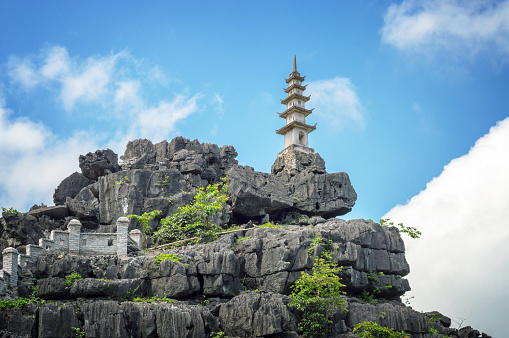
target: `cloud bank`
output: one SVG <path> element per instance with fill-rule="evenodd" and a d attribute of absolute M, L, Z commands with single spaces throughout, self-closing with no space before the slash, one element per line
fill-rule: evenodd
<path fill-rule="evenodd" d="M 332 79 L 322 80 L 309 82 L 308 87 L 308 93 L 312 95 L 311 105 L 315 107 L 314 115 L 322 120 L 327 121 L 327 124 L 336 128 L 343 128 L 348 125 L 351 126 L 364 127 L 364 117 L 365 111 L 355 90 L 355 87 L 348 78 L 336 77 Z"/>
<path fill-rule="evenodd" d="M 470 325 L 495 337 L 505 335 L 505 317 L 509 310 L 507 285 L 509 284 L 509 272 L 506 265 L 509 260 L 509 225 L 509 117 L 490 129 L 489 133 L 479 139 L 467 154 L 450 162 L 440 175 L 427 184 L 426 188 L 405 205 L 398 205 L 383 217 L 422 229 L 422 238 L 415 240 L 405 240 L 407 247 L 406 256 L 412 270 L 408 277 L 412 290 L 409 295 L 416 297 L 412 300 L 412 306 L 418 310 L 437 310 L 455 319 L 471 317 L 462 324 Z"/>
<path fill-rule="evenodd" d="M 79 170 L 77 163 L 78 156 L 96 148 L 94 140 L 83 133 L 78 133 L 69 138 L 59 139 L 40 123 L 36 123 L 26 118 L 10 119 L 11 112 L 5 108 L 3 101 L 0 97 L 0 205 L 7 207 L 13 206 L 23 212 L 29 207 L 28 203 L 42 202 L 48 205 L 52 205 L 52 193 L 61 180 L 74 171 Z"/>
<path fill-rule="evenodd" d="M 132 56 L 127 50 L 107 55 L 96 55 L 85 58 L 71 57 L 64 46 L 50 46 L 43 49 L 36 55 L 32 55 L 21 58 L 16 56 L 10 57 L 7 66 L 11 84 L 30 94 L 36 89 L 46 90 L 50 93 L 57 93 L 57 101 L 66 112 L 78 114 L 84 105 L 94 105 L 98 119 L 112 118 L 117 125 L 125 126 L 126 139 L 151 136 L 152 141 L 160 141 L 173 132 L 178 121 L 199 110 L 199 101 L 204 94 L 189 95 L 185 93 L 176 94 L 171 100 L 160 100 L 153 102 L 146 98 L 152 85 L 162 86 L 170 82 L 157 66 L 150 66 Z"/>
<path fill-rule="evenodd" d="M 171 99 L 163 99 L 152 91 L 165 87 L 171 82 L 158 67 L 133 57 L 127 50 L 107 55 L 95 55 L 85 58 L 70 55 L 64 46 L 47 46 L 37 54 L 20 57 L 11 56 L 3 67 L 7 70 L 4 93 L 16 93 L 17 89 L 25 100 L 49 103 L 52 115 L 37 112 L 32 115 L 41 117 L 42 121 L 34 121 L 8 109 L 5 98 L 0 90 L 0 205 L 25 210 L 35 203 L 52 204 L 52 193 L 61 180 L 75 171 L 79 171 L 78 156 L 100 148 L 110 148 L 121 155 L 128 140 L 139 138 L 148 138 L 155 142 L 168 138 L 175 132 L 177 123 L 201 109 L 205 103 L 200 102 L 204 97 L 203 93 L 188 94 L 185 88 L 179 93 L 171 93 Z M 71 116 L 87 115 L 87 124 L 71 132 L 54 130 L 49 127 L 50 120 L 59 114 Z M 221 110 L 221 101 L 218 94 L 214 99 Z"/>
<path fill-rule="evenodd" d="M 421 53 L 434 52 L 438 50 L 447 51 L 456 50 L 473 56 L 481 51 L 509 56 L 509 1 L 488 1 L 432 0 L 426 1 L 406 0 L 399 4 L 394 4 L 390 6 L 385 16 L 382 31 L 382 41 L 399 49 L 397 50 Z"/>

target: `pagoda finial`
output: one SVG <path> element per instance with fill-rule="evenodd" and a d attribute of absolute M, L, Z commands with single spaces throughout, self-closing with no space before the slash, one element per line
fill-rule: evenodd
<path fill-rule="evenodd" d="M 296 56 L 294 53 L 294 61 L 293 72 L 297 72 L 296 60 Z"/>

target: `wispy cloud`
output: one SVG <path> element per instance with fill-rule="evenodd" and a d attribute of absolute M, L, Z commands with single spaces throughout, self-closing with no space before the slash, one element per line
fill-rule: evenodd
<path fill-rule="evenodd" d="M 175 99 L 172 102 L 162 101 L 156 106 L 147 108 L 140 112 L 137 125 L 139 129 L 139 133 L 142 137 L 146 137 L 156 142 L 163 140 L 166 136 L 174 130 L 176 122 L 187 117 L 198 110 L 198 100 L 204 96 L 201 94 L 197 94 L 192 97 L 188 97 L 183 95 L 177 95 Z"/>
<path fill-rule="evenodd" d="M 509 1 L 488 1 L 432 0 L 426 1 L 406 0 L 399 4 L 392 4 L 386 13 L 382 30 L 382 41 L 400 50 L 427 54 L 439 51 L 456 51 L 458 55 L 475 55 L 479 52 L 484 51 L 495 52 L 509 57 Z"/>
<path fill-rule="evenodd" d="M 407 251 L 406 256 L 412 269 L 409 278 L 412 289 L 411 295 L 415 296 L 412 305 L 419 310 L 438 310 L 455 319 L 472 315 L 467 324 L 497 336 L 494 332 L 495 327 L 502 336 L 506 329 L 502 327 L 509 309 L 506 296 L 509 282 L 509 272 L 504 267 L 509 260 L 509 228 L 506 223 L 509 218 L 509 155 L 509 117 L 490 129 L 488 134 L 478 140 L 469 153 L 450 162 L 439 176 L 427 184 L 426 189 L 413 198 L 405 205 L 398 205 L 386 214 L 383 218 L 390 218 L 394 221 L 419 228 L 423 234 L 419 240 L 406 240 Z M 487 323 L 492 323 L 493 327 L 481 327 Z"/>
<path fill-rule="evenodd" d="M 351 126 L 364 127 L 364 120 L 365 110 L 356 92 L 355 87 L 348 78 L 334 77 L 336 78 L 309 82 L 308 89 L 308 93 L 311 94 L 310 106 L 315 107 L 314 114 L 318 117 L 336 128 L 339 127 Z"/>
<path fill-rule="evenodd" d="M 9 111 L 2 96 L 0 96 L 0 179 L 0 204 L 11 205 L 25 210 L 28 203 L 42 202 L 50 204 L 53 191 L 60 181 L 78 168 L 78 156 L 97 149 L 109 147 L 118 153 L 122 153 L 128 140 L 144 137 L 156 142 L 171 137 L 176 130 L 177 123 L 203 108 L 207 100 L 220 114 L 222 110 L 222 98 L 218 93 L 205 100 L 202 93 L 189 94 L 187 89 L 181 85 L 181 92 L 171 92 L 162 96 L 153 93 L 170 82 L 169 78 L 155 65 L 136 59 L 126 50 L 106 55 L 95 55 L 84 58 L 71 55 L 64 46 L 47 46 L 34 55 L 10 57 L 7 63 L 8 93 L 14 88 L 20 89 L 27 100 L 47 100 L 57 110 L 62 110 L 68 114 L 90 114 L 87 124 L 83 126 L 83 130 L 74 130 L 70 136 L 62 135 L 52 131 L 43 121 L 37 122 Z M 105 132 L 97 130 L 104 125 L 104 119 L 109 119 L 112 127 Z"/>

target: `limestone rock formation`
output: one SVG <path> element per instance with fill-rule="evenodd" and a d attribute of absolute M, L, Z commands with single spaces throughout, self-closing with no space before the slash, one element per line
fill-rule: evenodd
<path fill-rule="evenodd" d="M 310 169 L 304 169 L 293 176 L 285 172 L 280 172 L 276 175 L 268 174 L 254 171 L 252 167 L 242 166 L 234 166 L 227 173 L 232 206 L 234 216 L 243 221 L 251 219 L 261 218 L 267 213 L 271 219 L 284 219 L 283 215 L 293 213 L 303 214 L 309 216 L 321 216 L 327 218 L 343 215 L 349 212 L 355 203 L 357 196 L 346 173 L 335 173 L 329 174 L 324 172 L 320 174 L 313 173 Z"/>
<path fill-rule="evenodd" d="M 40 257 L 29 275 L 37 280 L 37 295 L 52 300 L 51 304 L 33 304 L 23 309 L 0 310 L 0 333 L 4 335 L 27 336 L 64 336 L 69 335 L 72 327 L 80 328 L 90 336 L 176 336 L 205 337 L 211 332 L 222 332 L 231 337 L 298 337 L 296 332 L 300 313 L 289 306 L 289 288 L 303 271 L 310 271 L 314 260 L 324 248 L 322 244 L 311 246 L 318 235 L 327 241 L 332 239 L 332 260 L 344 266 L 343 279 L 350 295 L 357 295 L 374 287 L 367 274 L 384 272 L 377 286 L 383 290 L 382 299 L 375 304 L 346 296 L 348 313 L 338 310 L 330 327 L 330 337 L 347 337 L 355 324 L 366 320 L 409 333 L 413 337 L 426 337 L 429 331 L 429 321 L 432 315 L 442 318 L 434 327 L 441 334 L 463 337 L 479 337 L 480 333 L 468 328 L 458 330 L 450 328 L 451 320 L 439 313 L 420 313 L 402 304 L 399 297 L 410 288 L 404 277 L 410 271 L 404 256 L 404 244 L 396 228 L 381 226 L 370 221 L 361 220 L 345 221 L 337 219 L 329 221 L 317 219 L 318 223 L 311 228 L 306 225 L 291 225 L 280 228 L 249 228 L 239 232 L 225 235 L 213 243 L 172 249 L 172 253 L 182 258 L 180 262 L 166 261 L 156 264 L 150 255 L 125 257 L 111 256 L 76 256 L 65 254 L 51 254 Z M 124 299 L 129 295 L 143 297 L 170 297 L 176 299 L 176 303 L 135 303 Z M 85 278 L 75 282 L 72 286 L 66 286 L 64 277 L 75 271 Z"/>
<path fill-rule="evenodd" d="M 67 197 L 73 198 L 85 187 L 89 185 L 94 183 L 94 181 L 86 177 L 82 173 L 75 172 L 68 177 L 63 180 L 56 189 L 53 198 L 55 205 L 63 205 L 65 202 Z"/>
<path fill-rule="evenodd" d="M 318 153 L 300 151 L 289 147 L 279 154 L 270 174 L 257 172 L 252 168 L 238 165 L 234 147 L 200 143 L 180 137 L 154 144 L 148 140 L 135 140 L 129 143 L 118 168 L 115 154 L 107 149 L 79 157 L 83 173 L 75 173 L 63 180 L 54 193 L 55 206 L 35 206 L 28 214 L 4 213 L 0 219 L 0 250 L 12 245 L 23 254 L 26 244 L 35 244 L 52 229 L 65 229 L 71 218 L 78 218 L 83 225 L 82 231 L 99 230 L 112 233 L 117 217 L 155 210 L 163 212 L 148 225 L 156 228 L 161 217 L 175 213 L 179 207 L 192 202 L 194 188 L 218 182 L 221 177 L 228 176 L 230 199 L 215 222 L 244 224 L 243 228 L 207 244 L 192 245 L 171 249 L 182 261 L 163 260 L 157 264 L 153 255 L 160 253 L 130 250 L 127 256 L 86 256 L 46 252 L 28 265 L 19 267 L 18 292 L 20 296 L 29 296 L 33 287 L 38 285 L 36 295 L 53 301 L 45 304 L 30 304 L 20 308 L 0 309 L 0 337 L 66 337 L 75 335 L 71 327 L 78 328 L 89 337 L 207 337 L 213 332 L 223 332 L 230 337 L 298 337 L 297 329 L 302 313 L 289 306 L 291 287 L 304 272 L 311 272 L 314 262 L 326 248 L 331 252 L 331 260 L 344 268 L 339 274 L 345 287 L 348 313 L 340 309 L 332 316 L 329 337 L 353 337 L 352 328 L 359 322 L 370 321 L 410 334 L 412 338 L 430 337 L 430 318 L 441 318 L 433 327 L 441 334 L 459 337 L 490 337 L 469 327 L 458 330 L 451 328 L 451 320 L 438 312 L 420 313 L 404 305 L 400 298 L 411 288 L 405 277 L 411 270 L 405 258 L 405 246 L 397 228 L 383 226 L 363 219 L 346 221 L 334 217 L 351 211 L 357 196 L 346 173 L 326 173 L 324 161 Z M 134 297 L 170 297 L 174 303 L 161 302 L 145 303 L 133 302 Z M 291 223 L 280 227 L 254 227 L 270 220 Z M 64 277 L 77 272 L 82 278 L 68 286 Z M 363 295 L 376 294 L 379 299 L 376 304 L 369 303 Z M 130 227 L 142 229 L 137 222 L 131 221 Z"/>
<path fill-rule="evenodd" d="M 84 176 L 95 181 L 100 177 L 108 174 L 116 172 L 119 170 L 118 159 L 118 155 L 109 149 L 104 150 L 98 150 L 94 153 L 91 152 L 85 155 L 79 155 L 79 165 L 81 169 Z"/>

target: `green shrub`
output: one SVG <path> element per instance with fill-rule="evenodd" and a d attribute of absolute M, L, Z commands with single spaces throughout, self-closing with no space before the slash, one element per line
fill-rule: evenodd
<path fill-rule="evenodd" d="M 147 213 L 147 212 L 143 213 L 141 216 L 132 214 L 126 216 L 130 219 L 135 219 L 139 221 L 139 222 L 143 227 L 145 234 L 150 236 L 152 233 L 152 229 L 149 225 L 148 227 L 148 222 L 153 219 L 162 212 L 160 211 L 162 210 L 154 210 L 152 211 Z"/>
<path fill-rule="evenodd" d="M 379 324 L 372 322 L 363 322 L 355 325 L 353 331 L 358 337 L 363 338 L 408 338 L 411 336 L 402 332 L 404 331 L 398 332 L 393 330 L 385 327 L 381 327 Z"/>
<path fill-rule="evenodd" d="M 292 300 L 289 305 L 302 312 L 302 317 L 298 327 L 301 334 L 305 337 L 322 337 L 326 334 L 328 325 L 333 322 L 328 318 L 340 308 L 346 309 L 347 302 L 340 296 L 346 294 L 342 290 L 345 286 L 337 275 L 342 267 L 334 267 L 327 259 L 320 258 L 315 260 L 312 273 L 310 274 L 303 272 L 300 278 L 291 286 L 292 292 L 290 296 Z"/>
<path fill-rule="evenodd" d="M 65 286 L 68 287 L 72 286 L 77 280 L 83 279 L 83 278 L 80 274 L 76 273 L 72 273 L 72 274 L 65 277 L 66 281 L 65 282 Z"/>
<path fill-rule="evenodd" d="M 75 337 L 78 338 L 84 338 L 86 333 L 86 332 L 81 330 L 80 328 L 72 327 L 71 328 L 75 333 Z"/>
<path fill-rule="evenodd" d="M 410 237 L 414 239 L 420 238 L 421 234 L 421 232 L 414 227 L 408 227 L 403 225 L 403 223 L 399 223 L 398 222 L 397 227 L 399 227 L 399 231 L 406 234 Z M 389 220 L 391 219 L 381 219 L 380 221 L 380 225 L 389 226 L 395 226 L 393 222 Z"/>
<path fill-rule="evenodd" d="M 4 207 L 2 207 L 2 213 L 21 213 L 21 212 L 17 210 L 12 207 L 8 208 L 8 209 Z"/>
<path fill-rule="evenodd" d="M 218 331 L 220 332 L 211 332 L 210 335 L 211 338 L 228 338 L 228 336 L 222 331 Z"/>
<path fill-rule="evenodd" d="M 223 230 L 219 225 L 211 223 L 212 217 L 223 209 L 223 205 L 228 199 L 227 193 L 228 187 L 226 182 L 226 178 L 222 178 L 221 183 L 207 186 L 207 188 L 199 187 L 196 190 L 196 194 L 194 197 L 194 203 L 189 205 L 179 207 L 177 212 L 162 219 L 160 228 L 153 234 L 153 238 L 157 244 L 163 244 L 206 235 L 212 235 Z"/>
<path fill-rule="evenodd" d="M 172 253 L 161 253 L 161 254 L 154 256 L 154 261 L 158 266 L 160 265 L 162 261 L 170 261 L 179 262 L 183 259 L 182 258 Z"/>
<path fill-rule="evenodd" d="M 5 299 L 0 299 L 0 308 L 2 309 L 6 309 L 22 307 L 25 305 L 33 303 L 44 303 L 47 301 L 43 299 L 35 296 L 36 292 L 37 292 L 38 286 L 34 288 L 33 289 L 32 294 L 28 297 L 21 297 L 15 300 Z"/>
<path fill-rule="evenodd" d="M 283 227 L 280 225 L 276 225 L 272 222 L 268 222 L 266 223 L 258 226 L 256 227 L 262 228 L 260 227 L 275 228 L 279 228 Z"/>

